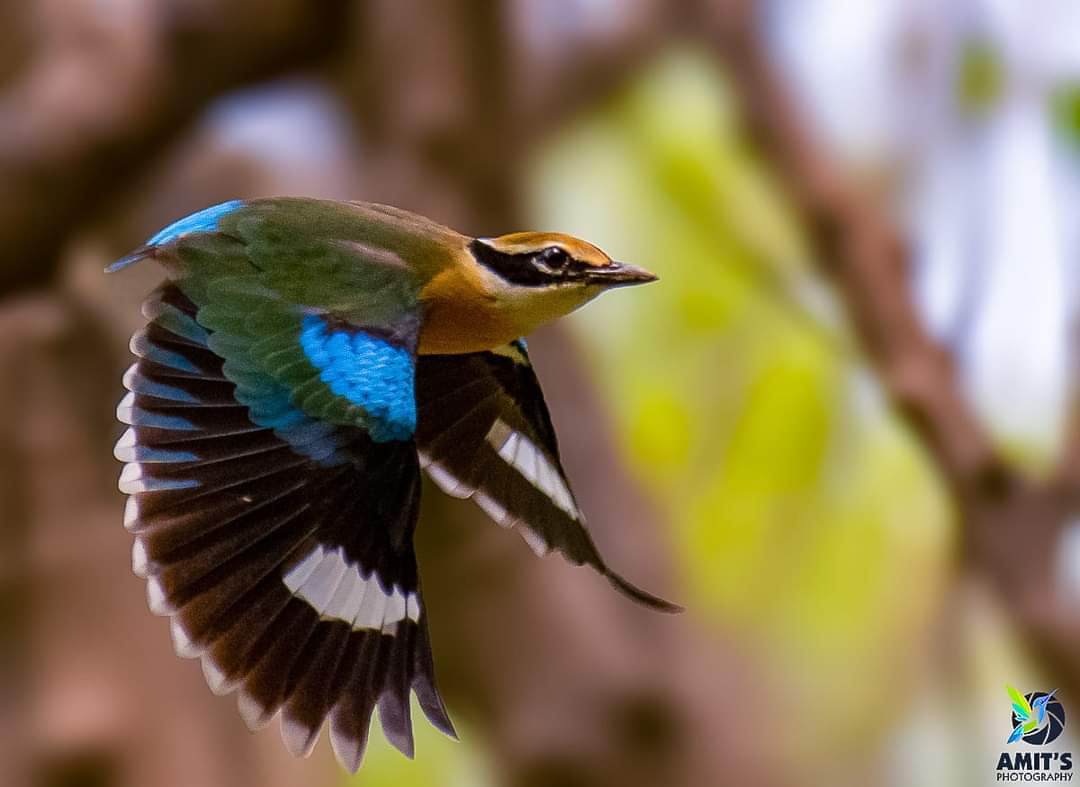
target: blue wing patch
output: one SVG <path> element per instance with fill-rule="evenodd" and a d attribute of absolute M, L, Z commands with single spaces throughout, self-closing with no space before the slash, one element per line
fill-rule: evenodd
<path fill-rule="evenodd" d="M 411 439 L 416 427 L 415 368 L 411 351 L 359 330 L 330 330 L 322 317 L 312 315 L 304 319 L 300 336 L 301 346 L 307 358 L 320 373 L 320 379 L 335 393 L 363 409 L 372 420 L 366 427 L 374 442 Z"/>
<path fill-rule="evenodd" d="M 111 273 L 120 270 L 145 258 L 154 247 L 166 244 L 188 234 L 198 232 L 213 232 L 217 230 L 221 218 L 245 206 L 244 200 L 231 200 L 202 210 L 178 220 L 158 232 L 136 251 L 109 265 L 104 271 Z"/>
<path fill-rule="evenodd" d="M 215 232 L 221 218 L 230 213 L 244 206 L 244 202 L 240 200 L 231 200 L 202 210 L 181 219 L 167 226 L 148 240 L 146 245 L 151 246 L 163 245 L 189 233 L 198 232 Z"/>

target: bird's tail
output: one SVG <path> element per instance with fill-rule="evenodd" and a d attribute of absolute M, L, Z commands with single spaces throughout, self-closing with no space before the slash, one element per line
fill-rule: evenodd
<path fill-rule="evenodd" d="M 404 753 L 413 754 L 409 696 L 415 692 L 428 719 L 448 735 L 455 735 L 436 685 L 412 539 L 419 498 L 419 466 L 412 442 L 374 442 L 361 430 L 317 421 L 292 408 L 288 392 L 254 384 L 239 401 L 236 385 L 224 371 L 222 360 L 209 349 L 210 334 L 195 320 L 196 308 L 175 285 L 166 285 L 144 307 L 150 323 L 131 340 L 137 360 L 123 379 L 129 391 L 117 413 L 129 427 L 114 451 L 125 464 L 119 488 L 129 495 L 124 524 L 135 536 L 132 567 L 147 580 L 151 610 L 169 617 L 178 654 L 199 658 L 214 693 L 238 692 L 240 712 L 251 727 L 260 727 L 280 712 L 284 742 L 294 754 L 310 753 L 327 718 L 334 751 L 345 767 L 356 771 L 364 754 L 371 714 L 377 707 L 386 737 Z"/>

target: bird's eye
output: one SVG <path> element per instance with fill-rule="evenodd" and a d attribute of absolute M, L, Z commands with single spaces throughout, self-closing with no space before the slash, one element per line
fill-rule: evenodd
<path fill-rule="evenodd" d="M 557 246 L 553 246 L 545 249 L 541 252 L 540 257 L 545 266 L 551 269 L 560 269 L 566 265 L 571 259 L 569 254 L 563 249 Z"/>

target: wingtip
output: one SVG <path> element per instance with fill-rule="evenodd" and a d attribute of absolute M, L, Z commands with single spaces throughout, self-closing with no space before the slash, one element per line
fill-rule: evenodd
<path fill-rule="evenodd" d="M 104 268 L 104 273 L 108 274 L 113 273 L 128 267 L 152 255 L 153 251 L 153 247 L 149 246 L 142 246 L 131 253 L 117 260 Z"/>
<path fill-rule="evenodd" d="M 685 608 L 639 588 L 615 573 L 608 571 L 605 576 L 613 586 L 625 595 L 643 605 L 653 610 L 669 614 L 679 614 L 685 612 Z"/>
<path fill-rule="evenodd" d="M 441 697 L 432 685 L 426 685 L 421 682 L 413 685 L 422 711 L 430 723 L 443 734 L 455 741 L 459 741 L 460 739 Z"/>
<path fill-rule="evenodd" d="M 408 695 L 401 703 L 400 698 L 391 693 L 384 693 L 380 698 L 377 705 L 380 722 L 384 736 L 390 744 L 408 759 L 414 759 L 415 753 L 415 744 L 410 716 Z"/>
<path fill-rule="evenodd" d="M 308 758 L 312 753 L 320 736 L 322 723 L 314 726 L 309 725 L 304 722 L 282 714 L 280 718 L 281 736 L 286 748 L 292 756 L 300 758 Z"/>
<path fill-rule="evenodd" d="M 237 705 L 240 715 L 250 730 L 255 731 L 262 729 L 269 725 L 276 713 L 277 709 L 266 708 L 252 695 L 248 691 L 240 690 L 237 694 Z"/>
<path fill-rule="evenodd" d="M 363 761 L 367 744 L 367 737 L 366 732 L 361 736 L 350 735 L 331 719 L 330 728 L 330 738 L 332 749 L 337 760 L 349 773 L 354 774 L 358 772 Z"/>

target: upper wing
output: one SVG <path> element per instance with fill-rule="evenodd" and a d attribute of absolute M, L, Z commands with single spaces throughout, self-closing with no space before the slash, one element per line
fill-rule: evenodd
<path fill-rule="evenodd" d="M 516 526 L 529 545 L 540 555 L 557 548 L 575 563 L 591 565 L 623 592 L 646 605 L 669 611 L 679 608 L 630 584 L 606 566 L 585 527 L 584 519 L 561 465 L 556 436 L 523 339 L 494 351 L 459 355 L 420 355 L 417 366 L 418 421 L 416 439 L 422 464 L 430 476 L 449 495 L 472 499 L 501 526 Z"/>
<path fill-rule="evenodd" d="M 181 655 L 200 656 L 214 691 L 240 690 L 240 712 L 255 727 L 281 709 L 284 740 L 296 754 L 309 750 L 328 715 L 335 752 L 354 771 L 363 755 L 371 712 L 377 707 L 387 736 L 399 749 L 412 754 L 409 694 L 415 690 L 430 721 L 451 734 L 453 730 L 435 686 L 426 623 L 411 540 L 419 502 L 419 469 L 412 435 L 416 414 L 413 384 L 418 317 L 412 286 L 382 260 L 367 261 L 353 251 L 281 230 L 257 217 L 226 232 L 203 231 L 142 253 L 159 257 L 175 278 L 143 307 L 150 324 L 133 337 L 132 350 L 139 359 L 124 378 L 130 392 L 117 411 L 129 428 L 115 450 L 125 464 L 120 489 L 130 495 L 124 524 L 137 535 L 132 558 L 136 572 L 147 577 L 152 610 L 172 617 L 174 639 Z M 327 285 L 294 280 L 288 269 L 307 260 L 313 269 L 344 279 L 363 277 L 370 290 L 359 304 L 327 292 Z"/>
<path fill-rule="evenodd" d="M 209 347 L 226 361 L 224 371 L 242 397 L 270 381 L 289 390 L 301 411 L 320 420 L 370 429 L 375 439 L 410 438 L 416 410 L 412 395 L 413 360 L 419 328 L 418 281 L 413 271 L 388 249 L 360 239 L 370 228 L 343 205 L 306 200 L 272 200 L 240 205 L 218 219 L 212 230 L 162 238 L 166 245 L 149 249 L 169 271 L 179 287 L 198 309 L 197 322 L 210 331 Z M 350 377 L 368 366 L 381 371 L 383 385 L 371 385 L 373 372 L 363 372 L 363 380 Z"/>

